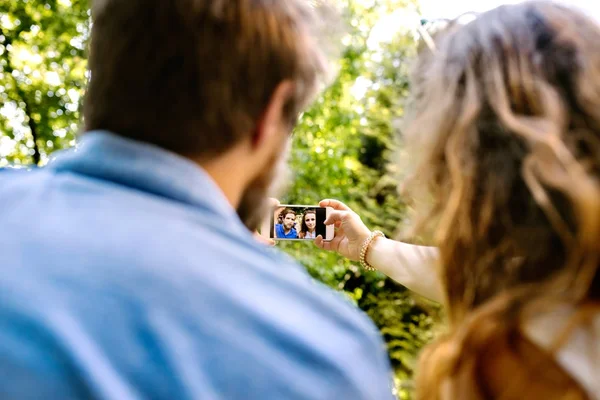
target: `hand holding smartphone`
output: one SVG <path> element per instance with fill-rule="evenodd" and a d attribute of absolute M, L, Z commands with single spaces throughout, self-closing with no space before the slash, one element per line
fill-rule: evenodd
<path fill-rule="evenodd" d="M 262 237 L 278 240 L 313 240 L 320 235 L 327 241 L 332 240 L 334 236 L 334 225 L 326 226 L 325 222 L 329 215 L 334 210 L 330 207 L 324 207 L 305 205 L 277 205 L 263 223 L 260 232 Z"/>

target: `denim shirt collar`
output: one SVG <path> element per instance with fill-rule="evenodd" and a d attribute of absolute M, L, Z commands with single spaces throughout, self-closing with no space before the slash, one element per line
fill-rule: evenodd
<path fill-rule="evenodd" d="M 83 135 L 74 149 L 59 152 L 46 167 L 58 171 L 68 171 L 108 181 L 200 208 L 207 209 L 228 219 L 235 219 L 240 223 L 236 213 L 221 190 L 212 179 L 200 166 L 185 158 L 155 146 L 127 139 L 106 131 L 90 131 Z"/>

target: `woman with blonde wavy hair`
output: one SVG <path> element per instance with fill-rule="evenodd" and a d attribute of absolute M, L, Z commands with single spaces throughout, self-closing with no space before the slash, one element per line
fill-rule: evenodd
<path fill-rule="evenodd" d="M 418 143 L 421 160 L 416 176 L 418 183 L 425 183 L 434 201 L 423 226 L 430 226 L 437 249 L 419 248 L 373 235 L 353 212 L 335 200 L 325 200 L 320 205 L 339 209 L 326 223 L 337 223 L 342 233 L 331 242 L 316 241 L 319 247 L 334 250 L 381 271 L 421 293 L 445 302 L 449 323 L 448 332 L 423 352 L 418 370 L 417 397 L 421 399 L 481 400 L 486 399 L 600 399 L 600 126 L 600 27 L 580 12 L 558 4 L 540 1 L 500 7 L 481 15 L 466 25 L 454 24 L 436 37 L 434 49 L 420 55 L 413 83 L 414 103 L 406 141 Z M 437 264 L 437 280 L 421 263 L 417 253 L 427 255 L 430 265 Z"/>

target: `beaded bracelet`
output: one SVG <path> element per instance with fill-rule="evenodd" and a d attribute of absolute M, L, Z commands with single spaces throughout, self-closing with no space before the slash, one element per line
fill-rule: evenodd
<path fill-rule="evenodd" d="M 369 264 L 366 260 L 367 253 L 373 240 L 378 237 L 382 237 L 385 238 L 385 235 L 380 231 L 373 231 L 369 236 L 364 242 L 361 248 L 359 258 L 360 263 L 363 268 L 368 271 L 375 271 L 376 269 Z"/>

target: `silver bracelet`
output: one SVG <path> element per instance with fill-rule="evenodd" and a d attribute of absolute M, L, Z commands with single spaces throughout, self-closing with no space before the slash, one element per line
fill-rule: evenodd
<path fill-rule="evenodd" d="M 385 235 L 380 231 L 373 231 L 369 236 L 364 242 L 361 248 L 359 258 L 360 263 L 363 268 L 368 271 L 375 271 L 376 269 L 369 264 L 366 260 L 367 253 L 369 249 L 371 244 L 375 238 L 380 237 L 385 238 Z"/>

